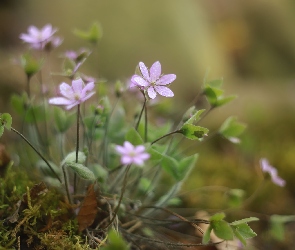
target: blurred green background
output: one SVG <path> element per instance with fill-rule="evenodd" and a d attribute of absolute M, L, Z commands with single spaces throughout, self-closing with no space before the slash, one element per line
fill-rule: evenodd
<path fill-rule="evenodd" d="M 48 22 L 59 29 L 57 34 L 64 38 L 64 43 L 54 52 L 58 55 L 69 49 L 77 50 L 86 44 L 74 36 L 72 32 L 74 28 L 86 29 L 95 21 L 99 21 L 103 28 L 103 37 L 98 47 L 98 52 L 82 67 L 85 73 L 113 82 L 119 79 L 126 81 L 132 74 L 139 61 L 144 61 L 148 67 L 157 60 L 161 61 L 163 73 L 175 73 L 178 79 L 170 86 L 176 95 L 171 102 L 172 107 L 170 111 L 175 117 L 186 110 L 200 90 L 206 71 L 209 71 L 209 79 L 224 78 L 226 94 L 237 94 L 239 98 L 223 108 L 215 110 L 202 123 L 214 131 L 229 115 L 234 114 L 242 121 L 248 124 L 248 128 L 242 139 L 242 143 L 236 146 L 220 138 L 213 139 L 206 143 L 198 145 L 191 144 L 191 150 L 197 149 L 201 155 L 194 174 L 187 182 L 185 189 L 193 191 L 188 194 L 191 205 L 201 209 L 224 209 L 222 188 L 216 188 L 208 193 L 198 188 L 211 185 L 245 189 L 248 202 L 244 209 L 256 213 L 267 215 L 274 214 L 294 214 L 295 202 L 295 183 L 293 179 L 295 175 L 295 115 L 295 28 L 295 2 L 291 0 L 250 0 L 244 1 L 238 0 L 187 0 L 183 1 L 175 0 L 133 0 L 125 1 L 79 0 L 49 1 L 29 0 L 25 1 L 9 0 L 1 0 L 0 7 L 0 112 L 6 112 L 9 94 L 21 91 L 25 86 L 25 75 L 19 67 L 11 64 L 11 59 L 18 56 L 25 48 L 18 35 L 25 32 L 30 24 L 41 28 Z M 279 175 L 287 181 L 286 187 L 282 188 L 276 186 L 268 180 L 264 181 L 259 166 L 259 160 L 262 156 L 268 158 L 271 164 L 278 168 Z M 53 59 L 53 69 L 58 69 L 61 61 Z M 57 80 L 53 77 L 53 83 L 58 84 Z"/>

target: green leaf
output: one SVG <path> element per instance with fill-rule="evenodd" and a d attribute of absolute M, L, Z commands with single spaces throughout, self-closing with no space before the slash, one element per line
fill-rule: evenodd
<path fill-rule="evenodd" d="M 67 166 L 71 168 L 80 178 L 88 180 L 95 180 L 96 178 L 93 172 L 89 169 L 83 165 L 79 163 L 71 162 L 67 162 L 66 165 Z"/>
<path fill-rule="evenodd" d="M 233 231 L 235 236 L 242 242 L 245 247 L 246 244 L 246 239 L 252 238 L 258 235 L 250 228 L 250 227 L 247 223 L 243 223 L 236 226 L 232 226 Z"/>
<path fill-rule="evenodd" d="M 184 124 L 193 124 L 195 122 L 199 121 L 200 119 L 201 114 L 206 110 L 204 109 L 200 110 L 196 111 L 198 110 L 196 110 L 193 112 L 191 116 Z"/>
<path fill-rule="evenodd" d="M 270 219 L 270 224 L 271 228 L 270 231 L 273 237 L 278 240 L 280 241 L 284 241 L 285 237 L 285 227 L 284 225 L 285 223 L 295 221 L 295 216 L 293 215 L 287 215 L 285 216 L 281 215 L 272 215 Z"/>
<path fill-rule="evenodd" d="M 222 239 L 227 240 L 232 240 L 234 235 L 231 227 L 226 221 L 222 220 L 212 220 L 214 221 L 210 221 L 210 225 L 211 225 L 216 236 Z"/>
<path fill-rule="evenodd" d="M 99 164 L 93 164 L 92 167 L 94 174 L 96 178 L 99 182 L 103 183 L 107 181 L 108 173 L 108 171 Z"/>
<path fill-rule="evenodd" d="M 240 240 L 244 247 L 245 245 L 246 247 L 246 239 L 240 234 L 238 230 L 235 230 L 233 227 L 234 236 Z"/>
<path fill-rule="evenodd" d="M 111 230 L 108 235 L 108 242 L 107 246 L 101 248 L 101 250 L 128 250 L 130 249 L 127 244 L 123 239 L 115 230 Z"/>
<path fill-rule="evenodd" d="M 243 238 L 246 239 L 252 238 L 258 235 L 251 229 L 251 227 L 246 223 L 241 224 L 236 226 L 233 226 L 234 229 L 238 231 Z"/>
<path fill-rule="evenodd" d="M 188 123 L 184 124 L 180 130 L 180 134 L 181 133 L 187 138 L 193 140 L 200 140 L 205 136 L 206 136 L 209 131 L 208 129 L 203 127 L 197 126 L 190 124 L 186 124 Z"/>
<path fill-rule="evenodd" d="M 209 225 L 209 226 L 205 232 L 203 236 L 202 243 L 203 244 L 207 244 L 210 240 L 210 234 L 212 230 L 213 229 L 211 225 Z"/>
<path fill-rule="evenodd" d="M 151 180 L 147 179 L 149 178 L 142 177 L 139 182 L 139 190 L 143 193 L 147 192 L 149 188 L 150 188 L 152 184 Z"/>
<path fill-rule="evenodd" d="M 245 195 L 245 191 L 241 189 L 232 189 L 230 190 L 226 193 L 226 194 L 228 198 L 228 204 L 232 207 L 237 207 L 241 205 L 243 201 L 243 199 Z"/>
<path fill-rule="evenodd" d="M 211 86 L 209 87 L 217 88 L 221 88 L 223 84 L 223 78 L 219 78 L 221 79 L 215 79 L 208 82 L 207 81 L 207 85 Z"/>
<path fill-rule="evenodd" d="M 75 120 L 76 118 L 76 114 L 74 113 L 65 112 L 64 110 L 58 107 L 54 107 L 54 112 L 53 112 L 55 124 L 58 131 L 59 132 L 61 133 L 65 133 L 71 126 Z"/>
<path fill-rule="evenodd" d="M 237 97 L 235 96 L 233 96 L 223 97 L 223 92 L 224 92 L 221 88 L 223 84 L 223 79 L 218 79 L 216 80 L 215 80 L 205 83 L 203 90 L 203 92 L 207 98 L 208 101 L 213 108 L 221 106 L 231 101 Z"/>
<path fill-rule="evenodd" d="M 259 219 L 255 217 L 248 217 L 250 218 L 245 218 L 237 221 L 231 222 L 230 225 L 235 226 L 242 224 L 247 223 L 254 221 L 258 221 Z"/>
<path fill-rule="evenodd" d="M 69 153 L 64 159 L 61 164 L 62 165 L 70 163 L 75 163 L 76 161 L 76 151 L 72 151 L 74 152 Z M 83 164 L 84 164 L 86 160 L 86 156 L 84 152 L 79 151 L 78 154 L 78 163 Z"/>
<path fill-rule="evenodd" d="M 169 156 L 165 155 L 163 155 L 163 158 L 161 162 L 161 166 L 163 169 L 177 180 L 181 179 L 179 177 L 179 175 L 178 168 L 179 164 L 175 159 Z"/>
<path fill-rule="evenodd" d="M 142 145 L 144 143 L 142 138 L 139 133 L 135 130 L 135 128 L 131 127 L 133 128 L 130 128 L 127 132 L 125 136 L 125 140 L 130 142 L 131 144 L 136 145 Z"/>
<path fill-rule="evenodd" d="M 212 107 L 216 107 L 217 106 L 217 102 L 220 97 L 222 96 L 223 92 L 223 90 L 209 86 L 208 84 L 204 89 L 203 92 L 207 98 L 208 101 Z"/>
<path fill-rule="evenodd" d="M 198 154 L 194 154 L 194 155 L 189 156 L 180 160 L 178 167 L 178 173 L 179 179 L 177 180 L 185 180 L 185 179 L 189 174 L 191 171 L 195 166 L 196 162 L 198 158 Z"/>
<path fill-rule="evenodd" d="M 232 96 L 224 97 L 220 97 L 217 101 L 215 105 L 217 107 L 219 107 L 228 103 L 233 100 L 237 98 L 237 96 L 235 95 L 230 95 Z"/>
<path fill-rule="evenodd" d="M 4 126 L 6 129 L 10 130 L 11 128 L 12 122 L 12 118 L 10 114 L 8 113 L 2 113 L 0 116 L 0 126 Z"/>
<path fill-rule="evenodd" d="M 221 212 L 223 213 L 217 213 L 210 217 L 210 221 L 216 221 L 223 220 L 225 217 L 225 213 Z"/>
<path fill-rule="evenodd" d="M 83 31 L 76 29 L 74 30 L 74 34 L 81 38 L 82 39 L 87 40 L 87 41 L 95 44 L 101 39 L 102 35 L 102 30 L 101 26 L 98 22 L 94 22 L 88 31 Z"/>
<path fill-rule="evenodd" d="M 150 155 L 150 159 L 148 160 L 154 161 L 158 161 L 162 159 L 163 158 L 163 154 L 157 150 L 156 145 L 154 145 L 150 147 L 147 147 L 147 151 Z"/>
<path fill-rule="evenodd" d="M 14 109 L 19 115 L 23 117 L 25 122 L 30 123 L 34 123 L 38 121 L 42 121 L 45 120 L 47 114 L 44 112 L 44 108 L 43 104 L 41 105 L 33 106 L 26 93 L 21 94 L 23 95 L 12 95 L 11 100 L 11 104 Z"/>
<path fill-rule="evenodd" d="M 229 140 L 233 142 L 238 142 L 239 140 L 237 137 L 241 135 L 244 131 L 246 129 L 246 125 L 243 123 L 238 122 L 236 117 L 230 117 L 226 119 L 226 120 L 221 126 L 219 132 L 222 136 Z"/>
<path fill-rule="evenodd" d="M 125 111 L 122 106 L 120 106 L 116 108 L 112 116 L 112 121 L 113 122 L 109 123 L 108 131 L 109 130 L 108 134 L 109 138 L 113 141 L 119 141 L 124 140 L 124 139 L 126 132 L 126 116 Z"/>

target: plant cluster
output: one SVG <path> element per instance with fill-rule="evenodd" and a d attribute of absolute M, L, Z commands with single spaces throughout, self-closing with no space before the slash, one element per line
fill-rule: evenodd
<path fill-rule="evenodd" d="M 24 190 L 23 196 L 18 194 L 19 202 L 9 209 L 14 211 L 1 226 L 1 247 L 16 247 L 22 245 L 36 249 L 91 249 L 169 249 L 208 245 L 238 239 L 242 245 L 246 245 L 246 240 L 257 235 L 247 224 L 258 219 L 253 217 L 230 222 L 226 222 L 224 213 L 213 214 L 209 219 L 197 218 L 188 218 L 173 211 L 173 207 L 181 206 L 182 201 L 177 194 L 195 166 L 198 158 L 198 153 L 187 156 L 181 146 L 184 138 L 200 143 L 217 134 L 232 142 L 237 143 L 246 126 L 234 117 L 230 117 L 223 123 L 218 131 L 210 132 L 208 128 L 200 126 L 201 120 L 214 109 L 218 108 L 233 100 L 236 96 L 223 96 L 222 79 L 210 81 L 205 79 L 199 96 L 206 96 L 208 103 L 208 109 L 199 109 L 195 104 L 186 111 L 177 125 L 167 118 L 163 118 L 161 123 L 154 119 L 148 111 L 153 109 L 153 99 L 171 98 L 175 95 L 168 85 L 177 83 L 175 74 L 163 74 L 160 62 L 156 61 L 149 69 L 143 62 L 139 63 L 135 73 L 126 84 L 119 81 L 114 85 L 86 75 L 81 72 L 81 67 L 97 46 L 102 34 L 99 24 L 95 23 L 87 32 L 76 30 L 74 34 L 92 44 L 92 49 L 81 49 L 77 51 L 68 51 L 63 54 L 64 60 L 61 73 L 51 73 L 51 77 L 60 76 L 64 77 L 64 82 L 60 83 L 56 94 L 56 87 L 42 80 L 45 73 L 46 59 L 63 40 L 55 35 L 58 30 L 47 24 L 40 30 L 33 26 L 29 27 L 28 32 L 20 35 L 21 39 L 30 46 L 30 50 L 21 57 L 20 63 L 27 76 L 27 88 L 23 95 L 13 95 L 11 104 L 22 120 L 22 132 L 12 126 L 12 119 L 9 113 L 0 114 L 0 137 L 6 129 L 19 135 L 29 147 L 24 151 L 33 150 L 40 159 L 34 161 L 34 166 L 42 176 L 42 182 Z M 261 163 L 264 171 L 269 172 L 274 182 L 281 186 L 285 184 L 265 159 Z M 7 182 L 11 177 L 11 165 L 1 182 Z M 177 237 L 185 229 L 191 236 Z M 32 85 L 32 77 L 39 80 L 39 85 Z M 213 241 L 211 231 L 218 237 L 218 241 Z"/>

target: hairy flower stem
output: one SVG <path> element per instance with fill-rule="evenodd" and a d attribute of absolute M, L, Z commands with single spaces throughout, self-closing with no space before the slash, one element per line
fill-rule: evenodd
<path fill-rule="evenodd" d="M 139 116 L 137 123 L 135 127 L 135 128 L 137 131 L 141 120 L 142 114 L 143 116 L 143 112 L 145 109 L 147 100 L 143 91 L 141 91 L 144 97 L 144 103 Z"/>
<path fill-rule="evenodd" d="M 114 216 L 111 219 L 109 223 L 104 229 L 106 229 L 112 224 L 116 217 L 122 201 L 125 190 L 127 185 L 127 181 L 128 173 L 132 164 L 128 164 L 130 165 L 127 165 L 127 167 L 124 178 L 123 183 L 122 189 L 118 204 L 114 212 Z"/>
<path fill-rule="evenodd" d="M 61 179 L 53 169 L 51 165 L 50 164 L 40 152 L 31 144 L 25 136 L 18 131 L 12 127 L 11 126 L 11 130 L 17 134 L 32 148 L 42 159 L 47 165 L 52 172 L 55 176 L 60 182 L 61 184 L 62 182 L 62 180 Z"/>
<path fill-rule="evenodd" d="M 162 139 L 166 137 L 177 133 L 181 133 L 181 131 L 179 130 L 175 130 L 177 131 L 174 131 L 164 135 L 161 137 L 153 141 L 151 144 L 152 145 Z"/>
<path fill-rule="evenodd" d="M 144 138 L 144 142 L 147 142 L 148 128 L 148 124 L 147 120 L 148 122 L 147 117 L 147 105 L 144 105 L 145 111 L 145 131 Z M 147 100 L 146 101 L 146 96 L 145 99 L 145 104 Z"/>
<path fill-rule="evenodd" d="M 79 147 L 79 137 L 80 121 L 80 104 L 78 104 L 77 107 L 77 122 L 76 139 L 76 158 L 75 162 L 78 163 L 78 159 Z M 77 185 L 77 176 L 75 172 L 74 174 L 74 194 L 76 193 Z"/>

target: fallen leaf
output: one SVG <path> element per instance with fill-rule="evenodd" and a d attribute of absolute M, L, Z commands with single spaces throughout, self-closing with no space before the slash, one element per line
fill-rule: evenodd
<path fill-rule="evenodd" d="M 82 231 L 91 225 L 94 221 L 98 210 L 97 206 L 98 206 L 96 193 L 94 189 L 94 184 L 90 184 L 88 188 L 87 194 L 85 197 L 79 212 L 77 216 L 77 218 L 79 226 L 79 230 L 80 232 Z"/>

